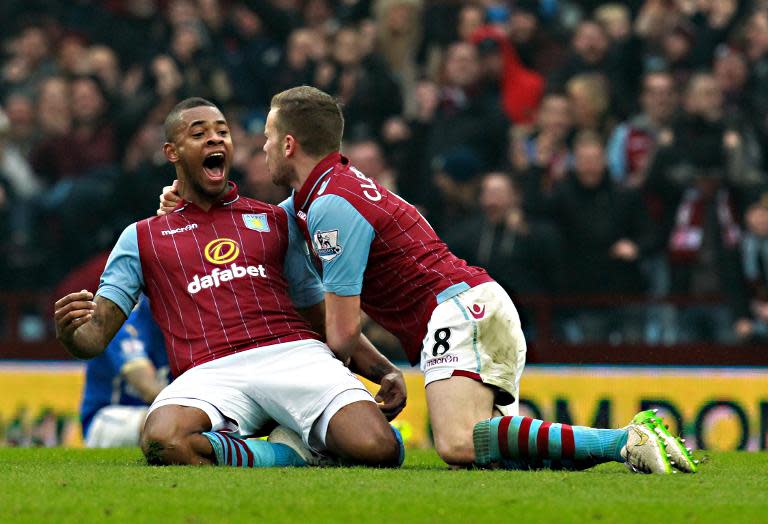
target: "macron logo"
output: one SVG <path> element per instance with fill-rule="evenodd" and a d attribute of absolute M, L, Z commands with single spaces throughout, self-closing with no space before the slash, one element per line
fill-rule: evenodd
<path fill-rule="evenodd" d="M 188 292 L 193 295 L 204 289 L 214 287 L 218 288 L 222 282 L 227 282 L 235 279 L 244 277 L 247 275 L 254 277 L 266 277 L 265 270 L 263 265 L 242 267 L 233 262 L 228 269 L 213 268 L 210 275 L 204 275 L 202 278 L 197 275 L 194 276 L 193 281 L 188 284 Z"/>
<path fill-rule="evenodd" d="M 186 226 L 174 229 L 161 231 L 161 235 L 164 236 L 174 235 L 174 234 L 192 230 L 199 228 L 197 224 L 193 223 Z"/>

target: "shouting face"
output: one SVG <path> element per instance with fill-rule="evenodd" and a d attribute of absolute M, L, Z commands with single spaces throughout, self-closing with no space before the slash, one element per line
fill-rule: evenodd
<path fill-rule="evenodd" d="M 180 178 L 185 178 L 185 185 L 192 191 L 190 195 L 208 201 L 217 199 L 226 190 L 231 159 L 233 154 L 233 146 L 228 125 L 223 115 L 217 108 L 208 106 L 198 106 L 182 111 L 174 132 L 173 142 L 166 144 L 166 155 L 170 161 L 176 165 Z"/>

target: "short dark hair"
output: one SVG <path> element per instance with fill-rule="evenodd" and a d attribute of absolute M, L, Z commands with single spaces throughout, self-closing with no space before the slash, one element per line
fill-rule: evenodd
<path fill-rule="evenodd" d="M 330 95 L 316 88 L 309 86 L 301 86 L 286 90 L 275 95 L 271 101 L 271 108 L 279 111 L 275 124 L 278 132 L 282 135 L 292 134 L 309 156 L 324 156 L 332 152 L 340 150 L 344 124 L 342 112 L 338 102 Z"/>
<path fill-rule="evenodd" d="M 167 142 L 172 142 L 176 126 L 180 118 L 182 112 L 188 109 L 204 106 L 218 108 L 213 102 L 200 97 L 192 97 L 183 100 L 174 106 L 167 116 L 164 122 L 165 137 Z"/>

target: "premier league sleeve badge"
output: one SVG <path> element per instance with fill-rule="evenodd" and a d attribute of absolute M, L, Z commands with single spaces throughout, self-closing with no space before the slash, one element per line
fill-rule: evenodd
<path fill-rule="evenodd" d="M 324 261 L 329 261 L 333 259 L 342 252 L 342 247 L 339 243 L 339 238 L 338 230 L 322 231 L 319 230 L 314 233 L 313 238 L 314 247 L 318 257 Z"/>

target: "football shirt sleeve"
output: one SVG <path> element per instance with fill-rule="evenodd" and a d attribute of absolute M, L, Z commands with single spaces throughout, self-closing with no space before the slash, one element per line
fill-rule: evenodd
<path fill-rule="evenodd" d="M 319 278 L 312 265 L 307 246 L 294 217 L 291 199 L 280 204 L 286 211 L 288 218 L 289 241 L 284 264 L 284 274 L 288 283 L 288 291 L 295 308 L 306 308 L 322 302 L 324 298 L 324 291 Z"/>
<path fill-rule="evenodd" d="M 346 200 L 337 195 L 329 194 L 316 199 L 310 206 L 307 223 L 313 246 L 323 265 L 322 281 L 325 291 L 334 293 L 340 296 L 352 296 L 361 294 L 364 273 L 366 268 L 371 243 L 375 234 L 373 227 L 363 215 Z"/>
<path fill-rule="evenodd" d="M 132 223 L 124 230 L 113 249 L 109 257 L 101 277 L 97 295 L 108 299 L 115 303 L 124 313 L 128 317 L 136 304 L 144 284 L 139 254 L 136 224 Z"/>

